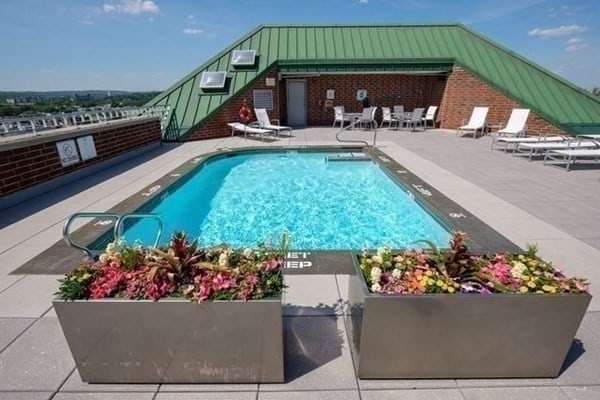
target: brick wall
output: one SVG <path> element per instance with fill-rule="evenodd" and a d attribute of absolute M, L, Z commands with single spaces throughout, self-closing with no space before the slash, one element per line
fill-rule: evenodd
<path fill-rule="evenodd" d="M 438 118 L 441 122 L 441 128 L 455 129 L 460 126 L 467 123 L 475 106 L 490 106 L 487 121 L 490 125 L 506 124 L 513 108 L 526 108 L 502 94 L 460 67 L 454 67 L 453 72 L 449 75 L 446 87 L 438 114 Z M 538 134 L 567 135 L 567 133 L 531 112 L 527 122 L 527 133 L 532 134 Z"/>
<path fill-rule="evenodd" d="M 467 122 L 475 106 L 490 106 L 487 123 L 491 125 L 506 124 L 513 108 L 523 107 L 461 68 L 455 67 L 449 76 L 429 76 L 398 74 L 324 74 L 319 76 L 302 78 L 307 81 L 307 126 L 331 125 L 334 117 L 333 108 L 326 107 L 326 93 L 329 88 L 335 90 L 335 98 L 331 105 L 344 105 L 347 112 L 362 112 L 362 103 L 356 100 L 356 91 L 366 89 L 373 104 L 379 107 L 375 118 L 380 122 L 382 116 L 381 107 L 392 107 L 396 105 L 404 105 L 406 112 L 418 107 L 426 108 L 431 105 L 440 106 L 436 115 L 436 127 L 455 129 Z M 269 111 L 270 118 L 280 119 L 282 126 L 287 123 L 286 79 L 277 80 L 278 70 L 274 67 L 256 79 L 255 83 L 227 103 L 204 123 L 198 130 L 188 136 L 185 140 L 196 140 L 228 136 L 231 134 L 226 123 L 239 121 L 238 112 L 245 98 L 248 107 L 253 109 L 253 89 L 268 89 L 273 91 L 274 109 Z M 531 112 L 527 124 L 529 133 L 536 133 L 563 135 L 568 134 Z M 265 81 L 267 77 L 274 78 L 276 82 L 276 87 L 267 87 Z"/>
<path fill-rule="evenodd" d="M 254 83 L 245 90 L 225 104 L 220 110 L 216 112 L 213 116 L 209 117 L 201 127 L 186 137 L 186 140 L 197 140 L 228 136 L 232 133 L 227 123 L 233 122 L 240 122 L 239 110 L 242 106 L 245 98 L 247 107 L 253 110 L 254 106 L 253 101 L 253 90 L 273 90 L 273 110 L 268 110 L 270 119 L 281 119 L 280 110 L 280 106 L 286 107 L 281 101 L 282 82 L 277 81 L 278 74 L 276 66 L 255 79 Z M 277 86 L 266 86 L 266 78 L 274 78 Z M 253 120 L 255 120 L 254 111 L 253 114 Z"/>
<path fill-rule="evenodd" d="M 356 100 L 356 94 L 358 90 L 365 89 L 372 104 L 378 107 L 376 119 L 381 122 L 382 114 L 381 107 L 388 107 L 393 108 L 394 105 L 403 105 L 406 111 L 419 107 L 426 108 L 431 105 L 439 105 L 442 100 L 446 83 L 444 77 L 395 74 L 344 74 L 340 75 L 324 75 L 307 79 L 307 99 L 308 125 L 331 125 L 334 118 L 333 108 L 325 108 L 326 93 L 327 89 L 335 90 L 334 106 L 343 105 L 347 112 L 362 112 L 362 102 Z"/>
<path fill-rule="evenodd" d="M 69 129 L 64 132 L 47 133 L 42 136 L 33 137 L 29 140 L 9 141 L 0 144 L 0 197 L 25 189 L 97 163 L 161 140 L 160 122 L 157 118 L 135 121 L 113 122 L 109 125 L 98 127 L 91 126 L 78 129 Z M 89 135 L 93 135 L 97 157 L 64 167 L 61 164 L 56 146 L 56 142 Z"/>

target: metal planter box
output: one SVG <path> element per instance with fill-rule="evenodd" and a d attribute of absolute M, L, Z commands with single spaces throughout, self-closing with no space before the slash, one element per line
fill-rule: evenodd
<path fill-rule="evenodd" d="M 83 381 L 94 383 L 238 383 L 283 382 L 284 378 L 281 299 L 268 299 L 252 301 L 218 301 L 195 304 L 186 300 L 168 299 L 155 302 L 112 299 L 84 301 L 53 301 L 62 328 Z"/>
<path fill-rule="evenodd" d="M 369 293 L 361 271 L 355 266 L 354 274 L 350 278 L 348 323 L 357 373 L 360 378 L 492 378 L 557 377 L 591 299 L 590 294 L 503 294 L 481 295 L 472 294 L 374 295 Z"/>

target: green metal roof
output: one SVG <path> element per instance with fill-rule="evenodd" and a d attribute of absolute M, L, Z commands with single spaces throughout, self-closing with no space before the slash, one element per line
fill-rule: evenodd
<path fill-rule="evenodd" d="M 294 26 L 260 26 L 224 50 L 153 99 L 149 104 L 168 104 L 174 107 L 173 116 L 180 135 L 184 136 L 241 91 L 256 78 L 275 64 L 283 72 L 417 71 L 445 72 L 451 69 L 452 65 L 460 66 L 512 99 L 566 131 L 577 134 L 600 132 L 600 100 L 576 86 L 506 48 L 458 24 L 440 25 L 377 25 L 361 26 L 345 25 L 323 26 L 310 25 Z M 200 74 L 204 71 L 231 71 L 231 76 L 227 92 L 203 93 L 199 87 Z M 256 67 L 249 69 L 231 67 L 230 52 L 237 49 L 255 49 L 259 54 Z"/>

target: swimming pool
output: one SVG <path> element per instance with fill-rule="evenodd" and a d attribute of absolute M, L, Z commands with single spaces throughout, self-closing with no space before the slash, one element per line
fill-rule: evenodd
<path fill-rule="evenodd" d="M 272 238 L 276 241 L 283 231 L 290 232 L 294 249 L 333 250 L 376 248 L 384 245 L 396 248 L 414 246 L 417 240 L 427 239 L 439 246 L 446 246 L 450 237 L 448 229 L 418 203 L 410 193 L 395 182 L 374 161 L 327 161 L 326 157 L 334 158 L 339 154 L 330 152 L 281 151 L 258 153 L 237 153 L 211 158 L 193 172 L 159 201 L 146 204 L 138 212 L 158 214 L 163 219 L 165 235 L 181 229 L 191 237 L 199 237 L 202 245 L 214 245 L 226 243 L 234 247 L 256 247 L 257 243 Z M 127 228 L 124 235 L 129 243 L 139 238 L 145 244 L 151 243 L 155 234 L 154 222 L 142 220 Z"/>

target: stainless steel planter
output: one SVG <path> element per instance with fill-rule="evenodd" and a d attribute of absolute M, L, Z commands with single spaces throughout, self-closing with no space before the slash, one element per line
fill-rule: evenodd
<path fill-rule="evenodd" d="M 252 301 L 218 301 L 195 304 L 185 300 L 167 299 L 156 302 L 108 299 L 87 301 L 53 301 L 62 328 L 83 381 L 94 383 L 233 383 L 284 382 L 281 298 Z"/>
<path fill-rule="evenodd" d="M 355 265 L 355 274 L 351 276 L 349 287 L 350 311 L 348 315 L 349 329 L 357 373 L 360 378 L 482 378 L 557 377 L 591 298 L 588 294 L 575 295 L 567 294 L 546 295 L 538 294 L 497 294 L 489 295 L 463 294 L 445 295 L 441 294 L 411 295 L 374 295 L 369 293 L 361 272 Z"/>

